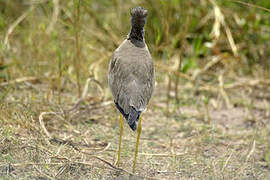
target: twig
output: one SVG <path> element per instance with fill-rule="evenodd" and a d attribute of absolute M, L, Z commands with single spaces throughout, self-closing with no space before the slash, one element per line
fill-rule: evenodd
<path fill-rule="evenodd" d="M 210 126 L 211 120 L 211 119 L 209 111 L 209 106 L 208 102 L 205 101 L 209 101 L 205 99 L 208 98 L 203 96 L 205 98 L 204 102 L 205 112 L 205 122 L 207 122 Z"/>
<path fill-rule="evenodd" d="M 171 73 L 168 73 L 167 77 L 168 77 L 167 93 L 167 101 L 166 106 L 167 104 L 166 108 L 167 112 L 169 112 L 170 98 L 171 98 L 170 94 L 171 88 Z"/>
<path fill-rule="evenodd" d="M 265 109 L 265 113 L 266 117 L 270 116 L 270 106 L 266 99 L 264 99 L 264 102 L 263 100 L 265 108 L 263 109 Z"/>
<path fill-rule="evenodd" d="M 167 157 L 174 156 L 172 157 L 177 156 L 181 156 L 186 154 L 188 153 L 184 153 L 170 154 L 155 154 L 143 153 L 139 153 L 140 155 L 147 156 L 152 156 L 163 157 Z"/>
<path fill-rule="evenodd" d="M 106 160 L 101 158 L 101 157 L 96 156 L 86 152 L 78 150 L 79 149 L 75 149 L 77 152 L 87 155 L 91 157 L 99 160 L 106 164 L 110 167 L 116 170 L 126 172 L 127 174 L 134 175 L 133 173 L 121 168 L 119 168 L 113 165 L 113 164 Z"/>
<path fill-rule="evenodd" d="M 54 178 L 48 175 L 46 175 L 48 174 L 43 172 L 35 165 L 32 166 L 38 171 L 38 172 L 44 176 L 45 176 L 49 179 L 53 180 Z"/>
<path fill-rule="evenodd" d="M 260 9 L 265 11 L 270 12 L 270 9 L 268 9 L 264 7 L 249 3 L 244 2 L 242 1 L 236 0 L 232 0 L 232 2 L 238 3 L 244 5 L 249 6 L 247 7 L 252 7 Z"/>
<path fill-rule="evenodd" d="M 39 117 L 39 122 L 42 129 L 46 135 L 49 139 L 52 139 L 52 137 L 48 131 L 47 130 L 44 123 L 43 118 L 44 115 L 55 115 L 63 120 L 65 120 L 60 116 L 58 115 L 62 113 L 60 112 L 42 112 Z"/>
<path fill-rule="evenodd" d="M 57 173 L 55 174 L 54 178 L 58 178 L 57 177 L 62 175 L 68 167 L 68 164 L 66 164 L 60 168 L 59 169 Z"/>
<path fill-rule="evenodd" d="M 34 8 L 33 7 L 35 6 L 31 6 L 28 10 L 23 13 L 14 23 L 12 23 L 10 27 L 9 27 L 4 39 L 4 44 L 7 48 L 8 50 L 9 48 L 9 44 L 8 40 L 9 42 L 9 37 L 10 35 L 18 24 L 23 21 L 26 17 Z"/>
<path fill-rule="evenodd" d="M 238 56 L 238 51 L 232 35 L 231 30 L 230 30 L 225 22 L 226 21 L 223 21 L 223 25 L 228 39 L 230 46 L 233 52 L 234 56 Z"/>
<path fill-rule="evenodd" d="M 159 173 L 162 174 L 160 173 L 167 174 L 180 174 L 182 172 L 172 171 L 157 171 L 157 173 Z"/>
<path fill-rule="evenodd" d="M 215 0 L 209 0 L 210 2 L 214 7 L 215 22 L 211 34 L 215 36 L 216 39 L 218 39 L 220 35 L 220 24 L 224 27 L 229 43 L 233 53 L 236 56 L 238 56 L 238 51 L 233 38 L 232 34 L 225 21 L 225 19 L 223 13 L 222 13 L 220 8 L 217 4 Z"/>
<path fill-rule="evenodd" d="M 253 143 L 252 148 L 246 158 L 246 162 L 249 160 L 250 156 L 254 153 L 256 145 L 256 141 L 254 139 Z"/>
<path fill-rule="evenodd" d="M 81 149 L 77 146 L 79 146 L 78 142 L 77 144 L 74 143 L 70 140 L 65 140 L 54 138 L 52 138 L 48 141 L 53 142 L 60 145 L 68 145 L 75 149 L 75 150 L 80 151 L 86 154 L 91 155 L 92 155 L 104 152 L 105 151 L 110 147 L 111 143 L 109 143 L 105 146 L 107 147 L 91 149 L 89 150 L 94 150 L 98 151 L 94 153 L 89 153 L 84 150 L 86 149 Z"/>
<path fill-rule="evenodd" d="M 27 0 L 29 1 L 25 1 L 24 4 L 27 5 L 40 4 L 48 2 L 50 0 Z"/>
<path fill-rule="evenodd" d="M 23 77 L 21 78 L 20 78 L 6 82 L 4 82 L 0 84 L 0 87 L 9 85 L 13 84 L 20 83 L 27 81 L 34 81 L 39 79 L 36 77 Z"/>
<path fill-rule="evenodd" d="M 48 27 L 46 31 L 47 34 L 50 34 L 53 29 L 53 28 L 57 21 L 59 14 L 59 0 L 53 0 L 53 4 L 54 6 L 52 18 Z"/>
<path fill-rule="evenodd" d="M 227 165 L 233 153 L 233 151 L 232 151 L 229 156 L 226 160 L 224 165 L 223 166 L 221 171 L 223 172 Z"/>
<path fill-rule="evenodd" d="M 231 104 L 228 96 L 224 89 L 224 86 L 223 75 L 219 75 L 218 79 L 219 81 L 219 90 L 221 95 L 225 101 L 227 108 L 230 108 L 228 109 L 232 108 L 232 105 Z"/>
<path fill-rule="evenodd" d="M 81 59 L 81 51 L 80 38 L 79 34 L 80 36 L 80 8 L 81 0 L 74 0 L 74 18 L 74 22 L 75 38 L 75 44 L 76 56 L 74 56 L 73 61 L 76 75 L 76 79 L 78 91 L 78 97 L 82 96 L 81 95 L 81 88 L 80 77 Z"/>
<path fill-rule="evenodd" d="M 245 86 L 255 86 L 259 84 L 261 84 L 270 85 L 270 79 L 255 79 L 251 80 L 244 80 L 234 83 L 233 84 L 224 86 L 225 89 L 231 89 L 240 87 Z"/>
<path fill-rule="evenodd" d="M 24 163 L 20 163 L 12 164 L 12 166 L 20 166 L 35 165 L 61 165 L 64 163 L 60 163 L 48 162 L 39 163 L 33 162 L 28 162 Z"/>
<path fill-rule="evenodd" d="M 106 147 L 97 152 L 93 153 L 96 154 L 98 154 L 103 152 L 107 150 L 108 150 L 109 146 L 110 148 L 111 143 L 108 143 Z M 82 150 L 82 152 L 87 152 L 83 150 Z"/>

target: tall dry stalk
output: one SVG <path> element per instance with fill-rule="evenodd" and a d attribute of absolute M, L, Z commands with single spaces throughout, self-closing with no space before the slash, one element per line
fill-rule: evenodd
<path fill-rule="evenodd" d="M 79 35 L 80 25 L 80 5 L 81 1 L 79 0 L 74 0 L 74 24 L 73 22 L 75 34 L 75 42 L 76 56 L 74 56 L 74 66 L 76 75 L 76 79 L 78 88 L 78 97 L 82 96 L 81 95 L 81 91 L 80 74 L 81 56 L 81 51 Z"/>
<path fill-rule="evenodd" d="M 181 70 L 182 64 L 182 56 L 184 48 L 184 45 L 187 33 L 188 33 L 188 29 L 190 25 L 190 17 L 191 16 L 187 15 L 186 20 L 184 27 L 183 33 L 180 33 L 179 36 L 180 46 L 181 44 L 179 51 L 178 66 L 176 71 L 177 71 Z M 176 74 L 175 76 L 176 77 L 175 80 L 175 98 L 176 102 L 179 102 L 178 87 L 179 82 L 179 78 Z"/>
<path fill-rule="evenodd" d="M 61 48 L 58 48 L 57 52 L 58 56 L 58 79 L 57 83 L 58 95 L 58 103 L 61 104 L 61 89 L 62 87 L 61 88 L 62 73 L 63 75 L 62 70 L 62 55 Z"/>

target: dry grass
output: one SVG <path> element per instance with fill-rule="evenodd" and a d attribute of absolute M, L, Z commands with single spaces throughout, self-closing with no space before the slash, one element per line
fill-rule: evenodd
<path fill-rule="evenodd" d="M 268 1 L 260 1 L 257 5 L 233 3 L 225 1 L 208 0 L 194 1 L 162 1 L 150 0 L 145 2 L 135 1 L 123 5 L 123 1 L 102 1 L 96 2 L 75 0 L 68 3 L 59 0 L 47 1 L 28 1 L 0 2 L 0 28 L 0 46 L 0 179 L 164 179 L 270 179 L 270 98 L 269 27 Z M 146 28 L 146 38 L 155 61 L 156 71 L 156 90 L 147 110 L 142 116 L 143 131 L 141 137 L 136 175 L 131 173 L 136 136 L 125 123 L 120 168 L 115 167 L 118 144 L 118 114 L 114 106 L 106 81 L 107 65 L 113 51 L 125 37 L 129 28 L 128 10 L 135 5 L 142 5 L 150 11 Z"/>
<path fill-rule="evenodd" d="M 184 93 L 180 93 L 181 105 L 175 104 L 170 105 L 171 112 L 166 117 L 166 99 L 162 95 L 166 92 L 162 90 L 164 83 L 158 86 L 148 111 L 143 114 L 143 128 L 136 176 L 161 179 L 188 179 L 192 178 L 199 179 L 245 179 L 249 178 L 266 179 L 269 175 L 269 127 L 269 105 L 264 104 L 255 96 L 251 105 L 252 96 L 248 98 L 235 99 L 234 108 L 228 110 L 222 105 L 215 109 L 209 102 L 210 125 L 205 122 L 205 110 L 204 101 L 192 91 L 186 92 L 181 88 Z M 103 102 L 103 103 L 87 101 L 72 112 L 57 116 L 51 115 L 44 116 L 44 123 L 53 139 L 48 139 L 39 123 L 38 117 L 41 111 L 62 111 L 73 106 L 77 99 L 73 97 L 77 90 L 62 92 L 64 106 L 57 106 L 57 98 L 47 101 L 44 95 L 46 91 L 42 82 L 38 84 L 18 84 L 17 89 L 7 95 L 5 102 L 1 104 L 1 136 L 0 140 L 1 160 L 0 170 L 2 177 L 11 178 L 21 177 L 35 179 L 43 178 L 48 179 L 86 178 L 95 179 L 106 179 L 116 177 L 128 178 L 130 174 L 136 138 L 136 133 L 132 132 L 126 124 L 124 130 L 123 147 L 120 165 L 124 170 L 118 169 L 114 166 L 117 157 L 118 129 L 116 110 L 111 103 Z"/>

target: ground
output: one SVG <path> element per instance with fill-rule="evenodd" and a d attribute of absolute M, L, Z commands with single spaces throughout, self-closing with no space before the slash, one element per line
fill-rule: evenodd
<path fill-rule="evenodd" d="M 65 1 L 55 0 L 34 0 L 28 1 L 15 0 L 11 1 L 0 1 L 0 164 L 0 179 L 170 179 L 270 179 L 270 32 L 270 0 L 248 1 L 233 0 L 229 1 L 215 0 L 187 1 L 175 0 L 167 1 L 161 0 L 133 1 L 107 0 L 92 1 L 82 0 Z M 147 22 L 145 26 L 145 39 L 154 61 L 156 80 L 155 92 L 146 111 L 142 113 L 142 130 L 136 172 L 132 174 L 132 165 L 137 134 L 125 123 L 120 165 L 120 169 L 116 167 L 119 132 L 119 114 L 114 106 L 107 82 L 108 64 L 115 50 L 123 41 L 130 30 L 130 10 L 138 5 L 148 9 Z M 88 89 L 85 85 L 88 77 L 92 77 Z"/>
<path fill-rule="evenodd" d="M 125 122 L 120 165 L 120 169 L 116 168 L 116 163 L 118 144 L 118 133 L 119 114 L 114 106 L 110 97 L 102 101 L 90 94 L 75 110 L 67 111 L 77 102 L 76 91 L 70 83 L 62 92 L 61 106 L 57 102 L 57 94 L 53 94 L 43 82 L 30 81 L 18 84 L 14 84 L 2 103 L 0 111 L 0 177 L 4 179 L 130 179 L 260 179 L 270 179 L 270 144 L 269 140 L 270 130 L 270 115 L 267 106 L 268 99 L 263 100 L 253 94 L 247 95 L 243 89 L 244 96 L 230 96 L 232 107 L 227 107 L 220 97 L 210 98 L 208 103 L 202 103 L 202 94 L 179 88 L 180 95 L 178 104 L 173 98 L 167 106 L 166 83 L 157 84 L 156 90 L 146 112 L 142 113 L 142 122 L 143 128 L 140 143 L 137 168 L 135 174 L 131 173 L 136 139 L 136 135 Z M 40 118 L 41 112 L 61 112 L 57 114 L 45 114 Z M 229 94 L 234 94 L 232 90 Z"/>

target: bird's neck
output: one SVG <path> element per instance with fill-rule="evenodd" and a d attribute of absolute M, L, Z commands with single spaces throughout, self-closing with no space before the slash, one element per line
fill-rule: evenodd
<path fill-rule="evenodd" d="M 135 46 L 139 47 L 143 47 L 145 46 L 144 43 L 144 28 L 138 28 L 132 27 L 130 32 L 128 36 L 128 40 L 130 40 Z"/>
<path fill-rule="evenodd" d="M 144 28 L 136 28 L 132 27 L 130 33 L 129 32 L 129 37 L 130 39 L 134 39 L 139 41 L 143 41 L 144 39 Z"/>

